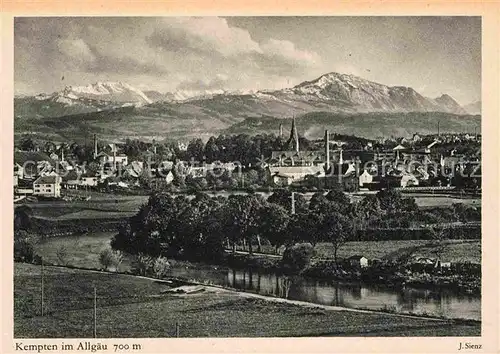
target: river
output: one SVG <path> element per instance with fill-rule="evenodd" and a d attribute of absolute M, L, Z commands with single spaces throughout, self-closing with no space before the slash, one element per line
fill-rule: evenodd
<path fill-rule="evenodd" d="M 425 314 L 450 318 L 459 318 L 481 320 L 481 295 L 465 295 L 447 290 L 416 289 L 409 287 L 400 290 L 380 285 L 371 285 L 359 283 L 349 283 L 319 280 L 301 277 L 288 278 L 274 274 L 199 264 L 193 264 L 187 267 L 183 262 L 174 262 L 169 275 L 211 284 L 229 287 L 243 291 L 247 291 L 325 305 L 341 306 L 351 308 L 364 308 L 374 310 L 389 310 L 401 313 L 408 313 Z M 37 246 L 36 251 L 48 261 L 57 263 L 56 250 L 64 245 L 68 250 L 72 265 L 81 267 L 100 268 L 98 254 L 104 248 L 109 247 L 109 242 L 113 233 L 103 232 L 89 235 L 56 237 L 45 240 Z M 126 260 L 122 265 L 127 268 Z"/>
<path fill-rule="evenodd" d="M 400 313 L 440 316 L 448 318 L 456 318 L 481 320 L 481 295 L 464 295 L 445 290 L 432 290 L 412 288 L 408 287 L 398 290 L 384 286 L 309 279 L 297 276 L 293 277 L 286 277 L 273 274 L 265 274 L 254 271 L 232 269 L 226 270 L 204 267 L 173 267 L 170 275 L 207 283 L 234 288 L 243 291 L 253 292 L 264 295 L 269 295 L 318 304 L 375 310 L 388 310 Z"/>

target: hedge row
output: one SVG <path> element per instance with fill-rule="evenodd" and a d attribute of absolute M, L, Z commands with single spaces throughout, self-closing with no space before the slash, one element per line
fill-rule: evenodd
<path fill-rule="evenodd" d="M 355 236 L 354 240 L 359 241 L 375 241 L 398 240 L 433 240 L 433 235 L 430 229 L 422 228 L 414 229 L 404 228 L 394 228 L 390 229 L 376 229 L 358 230 Z M 481 228 L 479 227 L 467 228 L 448 228 L 444 230 L 443 239 L 481 239 Z"/>

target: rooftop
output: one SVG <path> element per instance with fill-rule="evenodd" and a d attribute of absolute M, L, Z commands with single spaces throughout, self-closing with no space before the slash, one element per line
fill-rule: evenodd
<path fill-rule="evenodd" d="M 34 184 L 55 184 L 60 182 L 61 181 L 61 177 L 57 175 L 50 175 L 48 176 L 42 176 L 35 180 Z"/>

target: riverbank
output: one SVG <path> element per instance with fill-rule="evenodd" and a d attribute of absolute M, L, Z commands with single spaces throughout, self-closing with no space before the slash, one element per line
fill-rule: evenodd
<path fill-rule="evenodd" d="M 379 272 L 374 271 L 354 272 L 337 272 L 332 261 L 328 262 L 315 262 L 301 274 L 312 280 L 349 282 L 370 284 L 391 285 L 391 288 L 401 290 L 408 287 L 413 287 L 423 289 L 431 289 L 435 292 L 441 290 L 448 290 L 458 294 L 471 295 L 480 294 L 480 278 L 473 278 L 467 283 L 458 284 L 459 278 L 451 276 L 435 276 L 398 273 L 397 268 L 386 269 Z M 90 269 L 100 269 L 99 254 L 102 250 L 110 247 L 109 243 L 113 233 L 102 232 L 88 235 L 50 238 L 35 246 L 35 253 L 40 254 L 46 263 L 60 264 L 60 254 L 65 254 L 66 265 Z M 192 274 L 185 269 L 192 270 L 198 269 L 211 277 L 216 281 L 223 282 L 222 277 L 228 277 L 228 269 L 252 270 L 256 273 L 267 274 L 284 274 L 280 265 L 281 255 L 259 255 L 249 256 L 245 254 L 228 254 L 216 265 L 211 265 L 195 262 L 170 260 L 172 271 L 179 271 L 186 272 L 187 276 L 200 280 L 204 276 Z M 365 254 L 371 258 L 377 258 L 389 261 L 393 261 L 412 253 L 425 257 L 433 250 L 426 241 L 399 241 L 395 242 L 383 241 L 375 242 L 349 242 L 341 249 L 339 256 L 346 258 L 355 254 Z M 442 252 L 454 261 L 465 261 L 477 259 L 476 253 L 480 253 L 481 246 L 479 241 L 450 241 Z M 131 272 L 131 259 L 125 256 L 119 267 L 118 272 Z M 328 244 L 317 244 L 318 255 L 322 257 L 328 256 L 331 248 Z M 473 283 L 476 290 L 468 291 Z"/>
<path fill-rule="evenodd" d="M 400 289 L 406 286 L 430 289 L 449 289 L 460 293 L 475 294 L 480 294 L 481 288 L 480 266 L 466 265 L 455 264 L 452 270 L 439 270 L 432 267 L 423 268 L 418 271 L 411 271 L 412 265 L 397 262 L 393 260 L 388 260 L 371 265 L 365 268 L 352 266 L 347 259 L 340 259 L 338 263 L 332 260 L 313 259 L 310 264 L 298 273 L 292 271 L 282 263 L 281 258 L 271 255 L 260 254 L 256 255 L 228 253 L 218 261 L 219 265 L 243 269 L 250 269 L 262 272 L 272 272 L 285 275 L 300 275 L 308 278 L 349 282 L 362 282 L 366 284 L 383 284 Z M 424 247 L 430 247 L 426 243 Z M 463 268 L 464 272 L 460 272 Z"/>
<path fill-rule="evenodd" d="M 94 272 L 53 267 L 46 267 L 44 272 L 45 292 L 45 316 L 41 317 L 39 312 L 40 276 L 40 266 L 15 263 L 14 278 L 14 337 L 19 338 L 66 338 L 71 337 L 88 338 L 92 337 L 93 286 L 97 289 L 98 319 L 97 331 L 99 337 L 175 337 L 175 324 L 180 323 L 180 337 L 259 337 L 330 336 L 411 336 L 415 335 L 440 336 L 479 336 L 481 332 L 480 324 L 476 322 L 425 319 L 342 309 L 332 309 L 310 304 L 304 305 L 287 302 L 283 300 L 273 301 L 255 296 L 206 286 L 204 291 L 191 293 L 165 293 L 172 288 L 162 282 L 118 274 Z"/>

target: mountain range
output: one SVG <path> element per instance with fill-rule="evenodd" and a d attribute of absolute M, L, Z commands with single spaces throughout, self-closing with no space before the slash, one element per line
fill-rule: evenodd
<path fill-rule="evenodd" d="M 471 103 L 464 106 L 464 108 L 467 112 L 468 114 L 477 115 L 481 114 L 482 107 L 482 103 L 481 101 L 477 101 L 472 103 Z"/>
<path fill-rule="evenodd" d="M 42 131 L 60 136 L 62 126 L 71 131 L 71 124 L 87 131 L 99 131 L 100 133 L 113 135 L 117 133 L 115 128 L 119 128 L 120 136 L 143 137 L 150 134 L 173 133 L 179 136 L 218 132 L 239 124 L 250 118 L 268 117 L 278 119 L 307 115 L 314 112 L 342 115 L 352 115 L 370 113 L 398 114 L 412 112 L 428 113 L 435 112 L 450 114 L 460 119 L 467 119 L 468 111 L 447 94 L 434 98 L 425 97 L 409 87 L 382 85 L 356 76 L 336 73 L 328 73 L 314 80 L 301 83 L 293 87 L 279 90 L 264 90 L 246 93 L 218 90 L 210 92 L 192 92 L 180 91 L 166 94 L 151 90 L 142 91 L 126 83 L 112 82 L 100 82 L 86 86 L 69 86 L 59 92 L 28 97 L 16 97 L 14 101 L 15 125 L 16 132 L 27 131 Z M 477 107 L 467 107 L 477 114 Z M 384 120 L 380 119 L 376 124 L 385 125 Z M 148 123 L 155 129 L 144 129 Z"/>

